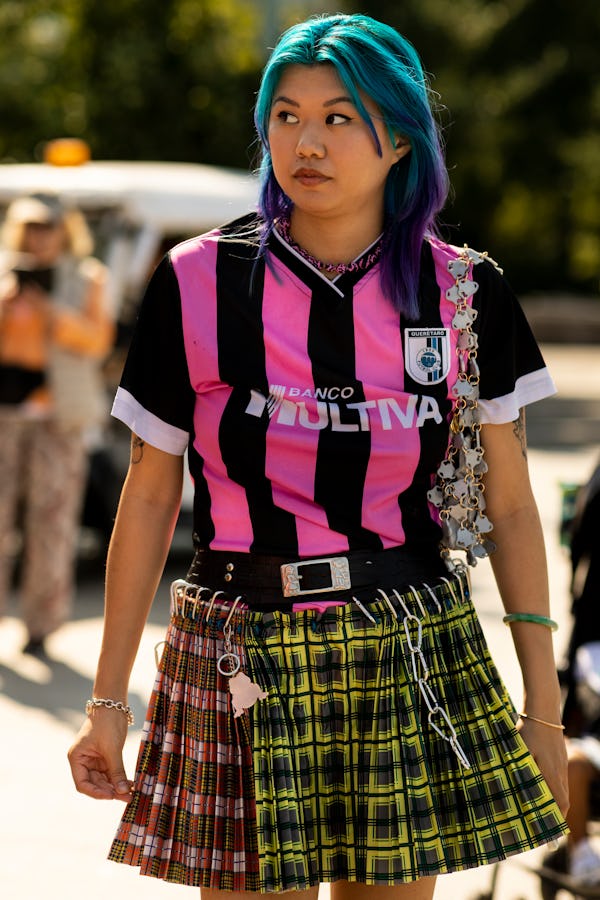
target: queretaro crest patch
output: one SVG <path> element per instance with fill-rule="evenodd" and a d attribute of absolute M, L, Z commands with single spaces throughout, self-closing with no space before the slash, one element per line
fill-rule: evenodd
<path fill-rule="evenodd" d="M 405 328 L 405 368 L 412 379 L 419 384 L 429 385 L 438 383 L 446 378 L 450 369 L 450 328 Z"/>

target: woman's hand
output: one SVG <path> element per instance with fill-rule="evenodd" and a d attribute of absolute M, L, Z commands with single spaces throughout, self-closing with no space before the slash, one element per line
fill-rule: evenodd
<path fill-rule="evenodd" d="M 563 732 L 530 720 L 519 720 L 517 727 L 542 774 L 563 815 L 566 816 L 569 808 L 568 769 L 566 746 Z"/>
<path fill-rule="evenodd" d="M 77 790 L 95 799 L 116 799 L 128 802 L 132 796 L 132 782 L 128 780 L 123 766 L 122 751 L 127 731 L 127 722 L 123 714 L 113 709 L 104 709 L 99 707 L 94 709 L 91 717 L 86 720 L 68 754 L 72 774 Z"/>

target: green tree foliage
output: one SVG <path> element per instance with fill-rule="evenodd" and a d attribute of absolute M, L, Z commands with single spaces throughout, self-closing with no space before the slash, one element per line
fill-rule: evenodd
<path fill-rule="evenodd" d="M 598 77 L 598 48 L 600 44 L 600 3 L 591 0 L 483 0 L 336 0 L 335 10 L 367 12 L 399 28 L 417 46 L 440 97 L 440 109 L 455 196 L 445 211 L 446 237 L 488 249 L 505 265 L 518 289 L 597 290 L 600 267 L 600 84 Z M 45 140 L 67 134 L 86 138 L 96 158 L 189 160 L 248 167 L 253 155 L 252 107 L 266 48 L 279 27 L 333 6 L 304 0 L 14 0 L 0 0 L 0 159 L 31 160 Z"/>
<path fill-rule="evenodd" d="M 433 78 L 432 84 L 443 105 L 441 115 L 455 196 L 444 215 L 448 236 L 457 235 L 477 247 L 486 248 L 502 261 L 520 290 L 556 290 L 571 289 L 597 291 L 600 266 L 600 83 L 598 76 L 600 36 L 600 3 L 592 0 L 484 0 L 371 0 L 367 3 L 348 3 L 353 11 L 365 11 L 397 27 L 415 44 Z"/>
<path fill-rule="evenodd" d="M 262 59 L 259 35 L 261 26 L 254 4 L 238 0 L 69 0 L 2 0 L 0 7 L 0 106 L 3 112 L 0 127 L 0 158 L 31 159 L 40 143 L 57 136 L 82 136 L 90 143 L 95 158 L 190 160 L 248 166 L 247 150 L 253 139 L 251 111 Z"/>

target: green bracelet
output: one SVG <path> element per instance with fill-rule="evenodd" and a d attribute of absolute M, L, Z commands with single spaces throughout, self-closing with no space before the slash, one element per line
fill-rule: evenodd
<path fill-rule="evenodd" d="M 504 616 L 503 619 L 504 624 L 509 625 L 514 622 L 527 622 L 542 625 L 549 628 L 554 632 L 558 629 L 558 623 L 549 617 L 541 615 L 528 613 L 511 613 Z"/>

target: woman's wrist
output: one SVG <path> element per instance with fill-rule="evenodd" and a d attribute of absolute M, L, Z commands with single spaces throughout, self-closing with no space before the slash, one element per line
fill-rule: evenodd
<path fill-rule="evenodd" d="M 127 720 L 128 725 L 134 725 L 134 718 L 132 710 L 130 706 L 120 701 L 110 698 L 93 696 L 85 703 L 85 712 L 88 717 L 92 715 L 95 710 L 102 708 L 124 714 Z"/>
<path fill-rule="evenodd" d="M 563 731 L 565 730 L 565 726 L 561 723 L 559 719 L 554 719 L 550 720 L 527 713 L 523 711 L 519 713 L 519 718 L 526 721 L 530 721 L 548 728 Z"/>
<path fill-rule="evenodd" d="M 559 722 L 561 719 L 561 710 L 562 700 L 557 677 L 555 684 L 551 681 L 545 686 L 542 684 L 534 688 L 526 687 L 523 693 L 523 701 L 521 709 L 526 712 L 549 721 L 555 721 Z"/>

